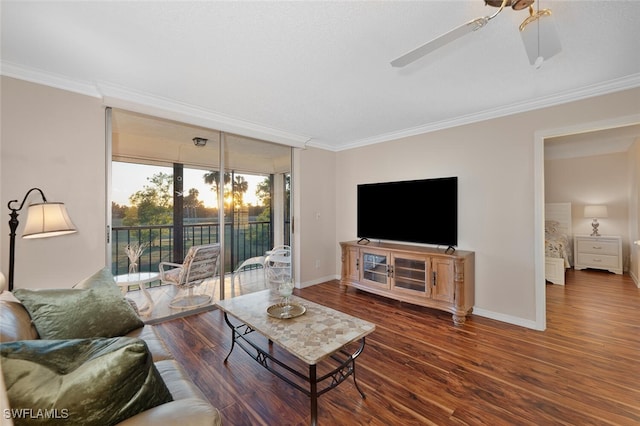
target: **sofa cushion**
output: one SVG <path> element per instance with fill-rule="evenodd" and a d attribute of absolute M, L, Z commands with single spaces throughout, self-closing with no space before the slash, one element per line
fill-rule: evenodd
<path fill-rule="evenodd" d="M 4 379 L 8 392 L 9 402 L 12 408 L 31 413 L 28 420 L 36 420 L 35 424 L 42 424 L 51 419 L 36 418 L 39 410 L 71 424 L 94 425 L 112 425 L 143 411 L 174 400 L 152 360 L 144 340 L 122 337 L 106 339 L 85 339 L 21 341 L 0 344 L 0 357 Z"/>
<path fill-rule="evenodd" d="M 209 403 L 207 399 L 191 380 L 187 374 L 177 361 L 166 360 L 155 363 L 157 368 L 175 401 L 148 410 L 122 422 L 119 426 L 149 425 L 178 426 L 196 425 L 201 426 L 222 426 L 222 418 L 220 412 Z"/>
<path fill-rule="evenodd" d="M 23 304 L 29 313 L 38 333 L 42 339 L 68 339 L 122 336 L 132 330 L 144 325 L 131 306 L 124 298 L 115 284 L 114 286 L 103 286 L 86 289 L 61 289 L 31 290 L 21 289 L 15 290 L 14 294 Z"/>

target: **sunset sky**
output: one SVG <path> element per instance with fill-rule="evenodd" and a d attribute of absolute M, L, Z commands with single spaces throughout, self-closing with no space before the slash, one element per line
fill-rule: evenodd
<path fill-rule="evenodd" d="M 112 162 L 112 192 L 111 190 L 112 201 L 121 205 L 129 205 L 129 197 L 149 183 L 146 177 L 150 177 L 159 172 L 172 174 L 173 170 L 169 167 L 151 166 L 119 162 Z M 214 207 L 217 205 L 215 200 L 216 194 L 211 190 L 211 186 L 204 183 L 203 175 L 208 171 L 189 169 L 185 168 L 184 171 L 185 180 L 184 185 L 185 192 L 192 188 L 198 189 L 199 193 L 199 199 L 208 207 Z M 264 176 L 248 175 L 243 175 L 249 184 L 249 188 L 243 197 L 246 204 L 258 205 L 258 201 L 255 195 L 256 185 L 264 180 Z"/>

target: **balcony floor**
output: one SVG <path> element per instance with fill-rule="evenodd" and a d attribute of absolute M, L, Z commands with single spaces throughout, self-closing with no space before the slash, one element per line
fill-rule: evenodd
<path fill-rule="evenodd" d="M 157 282 L 151 283 L 154 287 L 149 287 L 148 291 L 154 302 L 154 306 L 151 312 L 141 311 L 140 316 L 145 323 L 152 324 L 201 312 L 214 309 L 216 301 L 220 300 L 219 279 L 207 280 L 194 289 L 194 294 L 205 294 L 213 297 L 209 304 L 193 309 L 178 309 L 169 307 L 169 302 L 174 298 L 178 290 L 174 285 L 165 285 L 159 286 Z M 232 283 L 233 274 L 227 274 L 224 281 L 226 297 L 232 297 L 237 295 L 249 293 L 267 288 L 263 269 L 259 268 L 244 271 L 235 275 L 235 282 Z M 126 297 L 134 301 L 139 308 L 144 308 L 148 301 L 140 290 L 131 290 L 127 292 Z"/>

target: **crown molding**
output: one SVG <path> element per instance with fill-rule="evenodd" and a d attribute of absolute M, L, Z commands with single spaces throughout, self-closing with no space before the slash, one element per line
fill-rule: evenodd
<path fill-rule="evenodd" d="M 104 104 L 109 107 L 118 108 L 193 125 L 199 126 L 267 141 L 301 148 L 305 147 L 310 138 L 259 124 L 214 112 L 201 108 L 169 99 L 155 96 L 133 90 L 106 82 L 97 82 L 96 86 L 101 95 Z"/>
<path fill-rule="evenodd" d="M 68 91 L 102 99 L 104 105 L 109 107 L 118 108 L 194 125 L 299 148 L 304 148 L 310 138 L 237 118 L 228 116 L 190 105 L 136 91 L 131 89 L 103 81 L 95 82 L 84 82 L 75 80 L 59 75 L 32 69 L 6 62 L 0 62 L 0 74 L 6 76 Z"/>
<path fill-rule="evenodd" d="M 97 98 L 101 97 L 94 83 L 75 80 L 69 78 L 58 74 L 43 71 L 25 67 L 5 61 L 0 61 L 0 75 L 18 79 L 59 89 L 84 95 Z"/>
<path fill-rule="evenodd" d="M 336 152 L 385 142 L 515 114 L 553 106 L 633 88 L 640 87 L 640 73 L 558 94 L 509 105 L 481 112 L 383 134 L 350 142 L 337 146 L 330 141 L 314 140 L 310 137 L 299 135 L 171 100 L 139 92 L 107 82 L 90 82 L 74 80 L 64 76 L 20 66 L 6 61 L 0 61 L 0 75 L 11 77 L 68 91 L 102 99 L 106 106 L 124 109 L 209 128 L 300 148 L 313 147 Z"/>
<path fill-rule="evenodd" d="M 588 86 L 575 90 L 566 91 L 562 93 L 488 110 L 475 114 L 466 115 L 449 120 L 444 120 L 398 131 L 358 140 L 333 148 L 336 152 L 390 141 L 431 132 L 479 122 L 558 105 L 625 90 L 640 87 L 640 72 L 626 77 Z M 313 141 L 307 146 L 314 146 Z"/>

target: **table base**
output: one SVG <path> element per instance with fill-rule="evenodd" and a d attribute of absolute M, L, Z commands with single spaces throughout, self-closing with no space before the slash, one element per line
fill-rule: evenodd
<path fill-rule="evenodd" d="M 115 282 L 121 289 L 123 296 L 126 296 L 129 287 L 136 285 L 138 286 L 147 302 L 144 306 L 137 308 L 141 314 L 151 314 L 155 305 L 153 299 L 146 286 L 147 283 L 150 283 L 159 279 L 159 273 L 143 272 L 141 273 L 132 273 L 119 275 L 115 277 Z"/>
<path fill-rule="evenodd" d="M 143 295 L 147 302 L 144 306 L 140 307 L 139 309 L 141 313 L 149 314 L 152 312 L 155 305 L 154 301 L 146 286 L 146 283 L 143 283 L 138 285 Z"/>
<path fill-rule="evenodd" d="M 310 424 L 315 426 L 317 422 L 317 398 L 321 395 L 336 387 L 350 376 L 353 376 L 354 385 L 364 400 L 366 396 L 358 385 L 356 378 L 356 359 L 364 349 L 365 343 L 365 337 L 361 337 L 359 346 L 352 354 L 343 349 L 341 349 L 329 357 L 337 363 L 337 367 L 318 378 L 315 364 L 308 364 L 308 374 L 303 373 L 289 366 L 245 337 L 256 330 L 243 323 L 235 325 L 230 321 L 226 311 L 223 318 L 232 331 L 231 349 L 223 361 L 226 363 L 236 344 L 263 367 L 279 378 L 303 393 L 310 398 L 311 420 Z M 308 389 L 293 381 L 282 372 L 275 368 L 274 363 L 294 376 L 307 382 Z M 268 344 L 272 344 L 271 339 Z"/>

